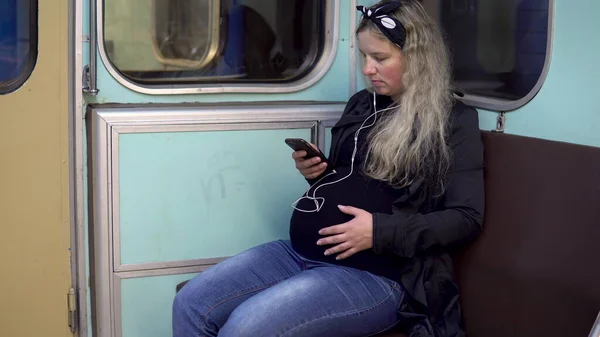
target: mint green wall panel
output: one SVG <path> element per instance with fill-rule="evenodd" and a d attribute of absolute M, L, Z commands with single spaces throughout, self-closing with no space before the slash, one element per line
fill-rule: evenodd
<path fill-rule="evenodd" d="M 289 218 L 293 209 L 291 205 L 307 188 L 306 182 L 296 170 L 291 155 L 292 151 L 284 142 L 285 137 L 296 137 L 310 139 L 311 133 L 309 129 L 288 129 L 284 130 L 214 131 L 170 133 L 149 133 L 121 134 L 119 138 L 119 175 L 121 264 L 171 261 L 228 256 L 255 245 L 271 240 L 288 237 Z"/>
<path fill-rule="evenodd" d="M 123 337 L 168 337 L 172 336 L 172 303 L 176 293 L 175 288 L 178 283 L 192 278 L 195 274 L 182 274 L 178 275 L 174 275 L 121 279 L 121 328 Z"/>

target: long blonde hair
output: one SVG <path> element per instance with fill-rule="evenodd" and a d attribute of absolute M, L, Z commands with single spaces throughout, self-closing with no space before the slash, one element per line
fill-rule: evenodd
<path fill-rule="evenodd" d="M 364 161 L 363 171 L 373 179 L 385 181 L 396 187 L 404 187 L 411 184 L 415 179 L 424 178 L 433 184 L 436 194 L 442 194 L 445 188 L 445 179 L 450 163 L 451 152 L 447 143 L 449 116 L 452 105 L 451 76 L 449 56 L 439 29 L 417 0 L 402 1 L 403 5 L 393 15 L 406 28 L 406 41 L 402 49 L 402 54 L 405 60 L 406 71 L 403 75 L 403 92 L 396 97 L 392 97 L 397 107 L 386 119 L 371 130 L 369 137 L 368 160 Z M 369 19 L 363 19 L 356 30 L 356 34 L 365 31 L 371 32 L 380 38 L 389 41 Z"/>

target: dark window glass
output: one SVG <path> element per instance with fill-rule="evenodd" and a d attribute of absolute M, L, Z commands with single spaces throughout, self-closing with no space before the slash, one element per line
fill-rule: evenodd
<path fill-rule="evenodd" d="M 0 0 L 0 93 L 5 93 L 13 91 L 22 85 L 32 72 L 37 53 L 37 1 L 29 0 Z"/>
<path fill-rule="evenodd" d="M 275 83 L 295 81 L 309 73 L 322 54 L 325 37 L 325 0 L 223 0 L 219 1 L 199 0 L 105 0 L 104 41 L 108 57 L 117 70 L 132 81 L 142 84 L 195 83 Z"/>
<path fill-rule="evenodd" d="M 548 46 L 549 0 L 422 0 L 432 16 L 437 18 L 446 34 L 453 60 L 455 84 L 466 93 L 485 97 L 513 101 L 518 100 L 530 93 L 541 76 L 546 59 Z"/>

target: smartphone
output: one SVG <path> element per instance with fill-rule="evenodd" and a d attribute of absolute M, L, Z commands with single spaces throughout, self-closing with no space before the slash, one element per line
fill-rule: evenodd
<path fill-rule="evenodd" d="M 299 138 L 285 138 L 285 143 L 289 146 L 295 151 L 305 150 L 308 154 L 303 159 L 309 159 L 315 157 L 320 157 L 322 162 L 329 162 L 325 156 L 321 151 L 316 149 L 312 147 L 310 143 L 309 143 L 303 139 Z"/>

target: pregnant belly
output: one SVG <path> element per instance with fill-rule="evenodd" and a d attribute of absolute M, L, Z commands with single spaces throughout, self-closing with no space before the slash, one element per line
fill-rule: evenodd
<path fill-rule="evenodd" d="M 317 232 L 323 228 L 343 224 L 355 218 L 339 210 L 338 205 L 351 206 L 365 210 L 371 213 L 391 213 L 392 203 L 400 195 L 400 191 L 392 188 L 387 184 L 369 179 L 359 174 L 354 174 L 340 182 L 320 188 L 316 191 L 316 197 L 324 197 L 324 203 L 318 212 L 314 211 L 317 207 L 313 200 L 303 199 L 296 205 L 297 209 L 313 212 L 294 211 L 290 220 L 289 234 L 293 248 L 300 254 L 310 259 L 336 263 L 335 256 L 324 257 L 324 252 L 329 246 L 317 246 L 316 241 L 323 237 Z M 332 176 L 330 181 L 335 181 L 346 175 L 342 171 L 337 177 Z M 370 250 L 356 255 L 369 255 Z M 313 188 L 310 192 L 311 197 L 314 189 Z M 322 184 L 327 184 L 326 180 Z"/>
<path fill-rule="evenodd" d="M 311 213 L 306 213 L 295 210 L 290 221 L 290 237 L 293 248 L 299 253 L 310 259 L 322 259 L 326 247 L 317 246 L 316 243 L 322 236 L 317 233 L 322 228 L 345 223 L 353 219 L 352 216 L 342 213 L 337 207 L 337 203 L 332 200 L 327 200 L 319 212 Z M 308 206 L 316 207 L 311 201 Z"/>
<path fill-rule="evenodd" d="M 336 256 L 340 253 L 327 256 L 324 255 L 325 250 L 336 245 L 318 246 L 316 243 L 322 236 L 317 233 L 322 228 L 342 224 L 353 219 L 353 216 L 342 213 L 337 207 L 337 203 L 334 202 L 324 205 L 320 212 L 316 213 L 306 213 L 295 211 L 290 223 L 290 236 L 292 247 L 297 253 L 310 260 L 326 262 L 332 264 L 363 270 L 395 280 L 399 279 L 400 276 L 398 266 L 403 263 L 399 257 L 389 254 L 375 254 L 372 249 L 362 250 L 343 260 L 336 260 Z M 347 200 L 344 197 L 339 200 Z"/>

